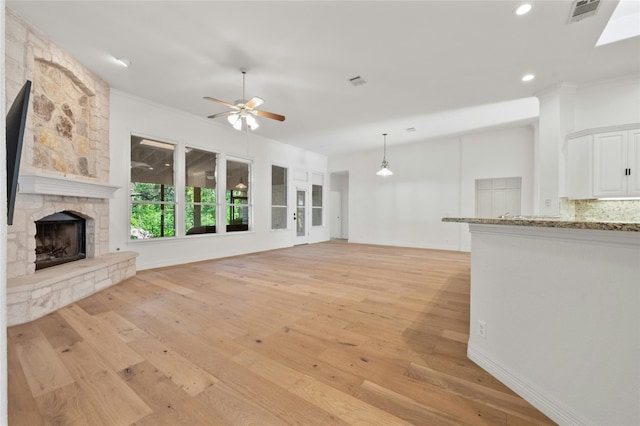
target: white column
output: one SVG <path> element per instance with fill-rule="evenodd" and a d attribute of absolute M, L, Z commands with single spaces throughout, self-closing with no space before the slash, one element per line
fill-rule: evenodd
<path fill-rule="evenodd" d="M 574 115 L 576 86 L 568 84 L 562 84 L 546 90 L 537 94 L 540 104 L 539 126 L 536 140 L 535 153 L 536 199 L 534 203 L 537 208 L 536 212 L 541 215 L 559 215 L 559 197 L 564 193 L 565 181 L 564 175 L 566 150 L 565 141 L 565 136 L 574 130 Z"/>

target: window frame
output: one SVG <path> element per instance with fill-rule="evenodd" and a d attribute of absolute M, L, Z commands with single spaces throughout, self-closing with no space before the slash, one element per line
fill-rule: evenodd
<path fill-rule="evenodd" d="M 270 221 L 270 226 L 271 231 L 289 231 L 289 176 L 289 167 L 284 166 L 277 164 L 271 163 L 271 198 Z M 284 199 L 285 205 L 274 204 L 273 190 L 274 186 L 273 181 L 273 174 L 274 166 L 284 170 Z M 284 209 L 285 212 L 284 217 L 285 219 L 283 227 L 274 228 L 274 209 Z"/>
<path fill-rule="evenodd" d="M 324 174 L 315 172 L 312 173 L 311 186 L 310 196 L 311 196 L 311 227 L 319 228 L 325 226 L 324 213 L 325 198 L 324 193 L 325 188 L 324 181 Z M 314 196 L 316 187 L 319 187 L 320 205 L 315 205 L 316 201 Z M 320 211 L 319 212 L 320 223 L 318 225 L 316 222 L 316 212 Z"/>
<path fill-rule="evenodd" d="M 178 223 L 179 217 L 178 208 L 179 204 L 178 202 L 177 167 L 176 156 L 180 146 L 178 142 L 162 138 L 131 132 L 129 135 L 129 151 L 128 162 L 129 166 L 128 181 L 129 193 L 127 205 L 128 205 L 128 223 L 127 227 L 128 233 L 127 238 L 129 242 L 153 241 L 157 241 L 169 239 L 175 239 L 178 235 Z M 143 140 L 147 140 L 161 144 L 171 145 L 173 147 L 172 166 L 173 200 L 169 201 L 146 201 L 134 200 L 132 192 L 134 183 L 132 177 L 132 148 L 133 138 L 138 138 Z M 132 238 L 132 228 L 133 209 L 135 205 L 152 205 L 169 206 L 173 208 L 173 235 L 165 235 L 156 237 L 140 238 Z"/>
<path fill-rule="evenodd" d="M 225 233 L 244 233 L 253 231 L 254 210 L 253 201 L 253 160 L 234 156 L 227 156 L 224 158 L 225 164 L 225 189 L 223 205 L 224 206 L 222 215 L 224 216 Z M 245 183 L 247 186 L 246 197 L 233 197 L 233 189 L 229 189 L 229 169 L 228 165 L 230 161 L 247 165 L 247 179 Z M 245 225 L 244 223 L 240 224 L 232 224 L 232 220 L 229 216 L 229 208 L 238 207 L 238 205 L 247 209 L 247 229 L 242 229 L 234 230 L 233 225 Z M 233 199 L 246 199 L 245 203 L 233 203 Z M 227 197 L 227 191 L 231 191 L 230 197 Z M 244 192 L 239 190 L 238 192 Z"/>
<path fill-rule="evenodd" d="M 182 225 L 181 232 L 183 232 L 185 237 L 191 237 L 199 235 L 214 235 L 220 232 L 218 225 L 220 216 L 220 199 L 219 194 L 220 180 L 218 175 L 220 171 L 219 165 L 220 165 L 221 154 L 218 152 L 188 145 L 185 145 L 182 151 L 184 178 L 182 185 L 181 191 L 183 195 L 184 206 L 181 210 L 182 216 Z M 189 150 L 195 150 L 215 155 L 214 170 L 215 187 L 214 190 L 215 202 L 193 202 L 187 200 L 187 188 L 191 187 L 187 183 L 187 174 L 188 172 L 187 157 Z M 193 206 L 195 211 L 195 205 L 202 206 L 213 206 L 215 210 L 215 223 L 213 226 L 216 230 L 212 232 L 201 232 L 189 234 L 186 227 L 188 217 L 187 212 L 188 206 Z M 204 225 L 204 227 L 208 227 L 212 225 Z"/>

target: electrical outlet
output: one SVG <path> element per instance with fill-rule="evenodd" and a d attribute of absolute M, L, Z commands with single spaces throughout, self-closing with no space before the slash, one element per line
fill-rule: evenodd
<path fill-rule="evenodd" d="M 479 320 L 478 323 L 478 333 L 480 337 L 485 338 L 486 338 L 486 331 L 487 333 L 486 326 L 486 322 Z"/>

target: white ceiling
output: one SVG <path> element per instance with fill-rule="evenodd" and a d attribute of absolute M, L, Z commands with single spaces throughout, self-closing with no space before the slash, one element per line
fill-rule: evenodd
<path fill-rule="evenodd" d="M 201 98 L 206 95 L 231 102 L 242 97 L 241 67 L 247 70 L 247 97 L 260 96 L 266 100 L 260 109 L 286 115 L 285 123 L 262 118 L 257 134 L 328 155 L 380 146 L 385 131 L 389 145 L 420 140 L 514 122 L 522 123 L 537 116 L 535 93 L 563 82 L 581 84 L 600 80 L 640 74 L 640 37 L 594 47 L 618 1 L 603 0 L 597 15 L 576 23 L 567 24 L 572 0 L 535 0 L 530 14 L 516 17 L 513 12 L 521 1 L 223 1 L 8 1 L 8 6 L 116 89 L 203 117 L 227 109 Z M 347 80 L 359 75 L 368 83 L 354 88 Z M 114 57 L 131 60 L 129 69 L 116 64 Z M 527 84 L 519 80 L 528 71 L 537 77 Z M 219 119 L 219 125 L 227 126 L 226 120 Z M 404 131 L 415 126 L 416 132 Z"/>

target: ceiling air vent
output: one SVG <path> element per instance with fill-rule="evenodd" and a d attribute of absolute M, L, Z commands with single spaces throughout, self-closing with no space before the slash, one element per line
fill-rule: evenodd
<path fill-rule="evenodd" d="M 579 21 L 583 19 L 594 15 L 597 11 L 600 1 L 601 0 L 575 0 L 573 3 L 568 23 Z"/>
<path fill-rule="evenodd" d="M 349 81 L 353 86 L 360 86 L 366 84 L 366 81 L 360 76 L 355 76 L 357 77 L 350 78 Z"/>

